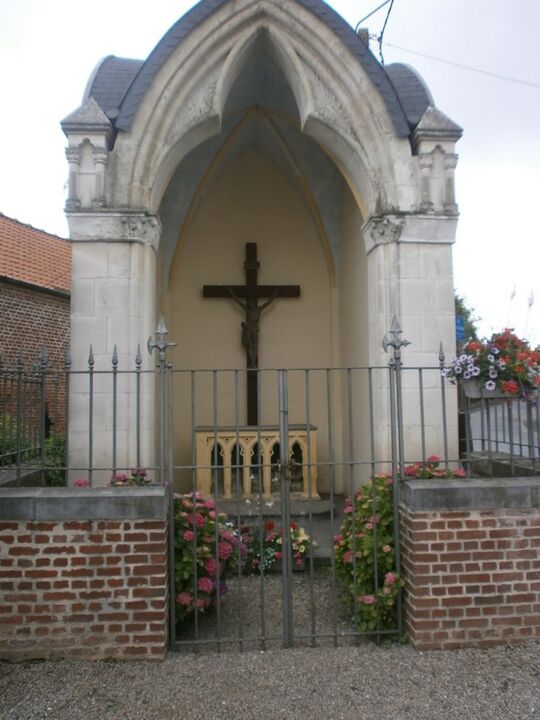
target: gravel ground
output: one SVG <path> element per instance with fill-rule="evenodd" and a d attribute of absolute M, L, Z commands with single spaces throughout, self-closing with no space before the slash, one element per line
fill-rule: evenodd
<path fill-rule="evenodd" d="M 540 718 L 540 644 L 530 643 L 521 646 L 447 652 L 418 652 L 407 646 L 378 647 L 371 645 L 333 649 L 304 649 L 217 655 L 169 655 L 163 663 L 45 662 L 0 666 L 0 718 L 12 720 L 78 720 L 82 718 L 155 720 L 261 720 L 351 720 L 376 719 L 453 720 L 459 718 L 479 720 L 530 720 Z"/>
<path fill-rule="evenodd" d="M 295 631 L 299 634 L 310 632 L 310 609 L 315 608 L 318 633 L 338 631 L 340 647 L 299 647 L 292 650 L 280 650 L 278 641 L 268 641 L 263 653 L 257 640 L 244 642 L 245 652 L 209 652 L 216 647 L 208 644 L 206 654 L 171 653 L 163 663 L 59 661 L 0 664 L 0 720 L 77 720 L 82 719 L 117 720 L 292 720 L 402 720 L 453 720 L 459 718 L 479 720 L 540 720 L 540 642 L 481 650 L 465 650 L 449 652 L 419 652 L 406 645 L 377 646 L 369 641 L 352 647 L 349 638 L 342 636 L 350 630 L 349 622 L 332 600 L 330 574 L 318 570 L 314 594 L 311 590 L 308 573 L 295 574 L 293 581 Z M 238 608 L 251 608 L 242 617 L 245 638 L 259 638 L 261 630 L 260 586 L 257 578 L 242 578 L 241 591 L 233 584 L 220 611 L 220 636 L 230 641 L 238 637 Z M 276 636 L 281 632 L 281 578 L 270 575 L 264 582 L 265 635 Z M 215 638 L 216 618 L 210 615 L 200 624 L 199 638 Z M 237 647 L 237 643 L 224 643 L 224 648 Z"/>

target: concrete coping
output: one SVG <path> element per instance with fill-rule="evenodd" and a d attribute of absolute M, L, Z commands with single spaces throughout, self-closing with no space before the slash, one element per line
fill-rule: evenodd
<path fill-rule="evenodd" d="M 408 480 L 403 483 L 400 493 L 400 503 L 411 511 L 438 511 L 467 510 L 476 511 L 502 509 L 540 509 L 540 477 L 516 477 L 514 478 L 481 478 Z"/>
<path fill-rule="evenodd" d="M 167 489 L 163 487 L 83 488 L 68 487 L 62 488 L 18 488 L 0 488 L 0 520 L 27 520 L 31 521 L 64 520 L 113 520 L 148 519 L 165 520 L 167 511 Z"/>

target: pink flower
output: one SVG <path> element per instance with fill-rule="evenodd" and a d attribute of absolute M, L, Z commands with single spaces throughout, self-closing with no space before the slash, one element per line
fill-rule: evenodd
<path fill-rule="evenodd" d="M 84 488 L 89 486 L 89 484 L 88 480 L 84 479 L 75 479 L 73 483 L 74 487 Z"/>
<path fill-rule="evenodd" d="M 387 586 L 383 588 L 383 593 L 386 594 L 390 594 L 391 592 L 391 588 Z"/>
<path fill-rule="evenodd" d="M 190 542 L 194 539 L 195 535 L 193 531 L 189 530 L 185 530 L 183 534 L 183 539 L 188 542 Z"/>
<path fill-rule="evenodd" d="M 192 503 L 187 499 L 183 499 L 182 502 L 183 507 L 187 509 L 189 509 L 192 507 Z"/>
<path fill-rule="evenodd" d="M 385 576 L 385 583 L 389 585 L 391 585 L 395 583 L 397 579 L 397 577 L 394 573 L 390 572 L 387 572 Z"/>
<path fill-rule="evenodd" d="M 215 504 L 213 500 L 209 499 L 210 500 L 205 501 L 203 505 L 206 509 L 210 509 L 210 510 L 215 508 Z"/>
<path fill-rule="evenodd" d="M 349 550 L 344 553 L 343 558 L 343 562 L 346 563 L 352 563 L 353 561 L 353 550 Z"/>
<path fill-rule="evenodd" d="M 338 534 L 334 536 L 334 542 L 337 543 L 341 542 L 343 540 L 343 536 L 340 534 Z"/>
<path fill-rule="evenodd" d="M 194 525 L 199 528 L 203 527 L 205 523 L 204 516 L 200 513 L 195 513 L 193 516 L 192 514 L 188 515 L 187 520 L 190 525 Z"/>
<path fill-rule="evenodd" d="M 187 606 L 191 604 L 192 600 L 192 596 L 188 593 L 186 592 L 182 592 L 177 596 L 176 601 L 178 604 Z"/>
<path fill-rule="evenodd" d="M 211 593 L 214 588 L 214 583 L 210 577 L 203 577 L 199 579 L 197 584 L 199 591 L 207 593 Z"/>
<path fill-rule="evenodd" d="M 376 604 L 376 599 L 374 595 L 368 594 L 359 597 L 360 602 L 366 605 Z"/>
<path fill-rule="evenodd" d="M 207 604 L 204 599 L 200 598 L 198 598 L 196 602 L 196 607 L 200 609 L 204 608 L 206 605 Z"/>
<path fill-rule="evenodd" d="M 300 567 L 301 566 L 302 566 L 303 561 L 301 557 L 297 559 L 296 560 L 296 565 Z"/>
<path fill-rule="evenodd" d="M 461 468 L 457 468 L 454 472 L 454 476 L 457 478 L 465 478 L 467 475 L 465 469 Z"/>
<path fill-rule="evenodd" d="M 211 518 L 209 519 L 214 519 L 216 518 L 216 514 L 214 510 L 210 510 L 208 513 L 208 516 Z"/>
<path fill-rule="evenodd" d="M 439 463 L 441 459 L 440 458 L 439 456 L 435 455 L 431 455 L 427 457 L 427 462 L 430 463 Z"/>
<path fill-rule="evenodd" d="M 225 560 L 231 557 L 233 551 L 231 545 L 227 542 L 220 542 L 218 545 L 218 555 L 220 559 Z"/>
<path fill-rule="evenodd" d="M 275 558 L 279 560 L 282 559 L 282 552 L 278 551 L 276 551 L 275 554 Z"/>
<path fill-rule="evenodd" d="M 366 522 L 365 525 L 365 529 L 368 530 L 372 530 L 373 528 L 373 523 L 371 522 Z"/>
<path fill-rule="evenodd" d="M 410 465 L 405 467 L 404 471 L 404 475 L 408 477 L 412 477 L 416 476 L 417 468 L 415 465 Z"/>
<path fill-rule="evenodd" d="M 382 549 L 384 553 L 388 553 L 392 551 L 392 547 L 390 545 L 386 545 L 382 547 Z"/>
<path fill-rule="evenodd" d="M 210 558 L 208 559 L 207 559 L 204 566 L 206 571 L 208 575 L 213 576 L 215 575 L 217 571 L 218 565 L 215 559 L 216 558 Z"/>
<path fill-rule="evenodd" d="M 351 514 L 353 509 L 352 510 L 352 505 L 346 505 L 344 508 L 344 514 Z"/>

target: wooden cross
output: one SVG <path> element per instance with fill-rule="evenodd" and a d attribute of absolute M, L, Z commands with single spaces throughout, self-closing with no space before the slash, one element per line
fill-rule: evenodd
<path fill-rule="evenodd" d="M 257 379 L 259 327 L 261 313 L 266 308 L 277 298 L 291 298 L 300 296 L 300 287 L 296 285 L 258 285 L 257 277 L 260 264 L 257 259 L 257 243 L 246 243 L 245 250 L 245 269 L 246 285 L 203 285 L 203 296 L 210 298 L 230 298 L 245 310 L 245 320 L 242 324 L 242 333 L 241 340 L 246 352 L 247 384 L 247 422 L 250 427 L 258 424 L 258 384 Z M 259 299 L 267 299 L 259 305 Z"/>

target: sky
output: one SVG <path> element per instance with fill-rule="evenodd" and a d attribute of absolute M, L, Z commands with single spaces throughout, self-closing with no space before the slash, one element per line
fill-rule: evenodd
<path fill-rule="evenodd" d="M 454 253 L 455 287 L 478 318 L 482 336 L 509 326 L 535 344 L 540 343 L 540 119 L 540 54 L 537 49 L 540 8 L 539 0 L 394 0 L 384 35 L 383 51 L 385 63 L 404 62 L 414 66 L 427 83 L 439 108 L 465 129 L 457 148 L 460 158 L 456 174 L 456 196 L 461 211 Z M 91 0 L 0 0 L 0 86 L 2 90 L 0 128 L 3 141 L 0 180 L 0 213 L 66 238 L 68 230 L 63 211 L 67 170 L 60 120 L 79 106 L 87 80 L 98 61 L 107 54 L 144 59 L 167 30 L 194 3 L 177 0 Z M 335 0 L 331 4 L 353 27 L 383 0 Z M 379 35 L 387 14 L 387 5 L 364 23 L 374 35 Z M 378 53 L 378 44 L 372 41 L 372 52 Z"/>

